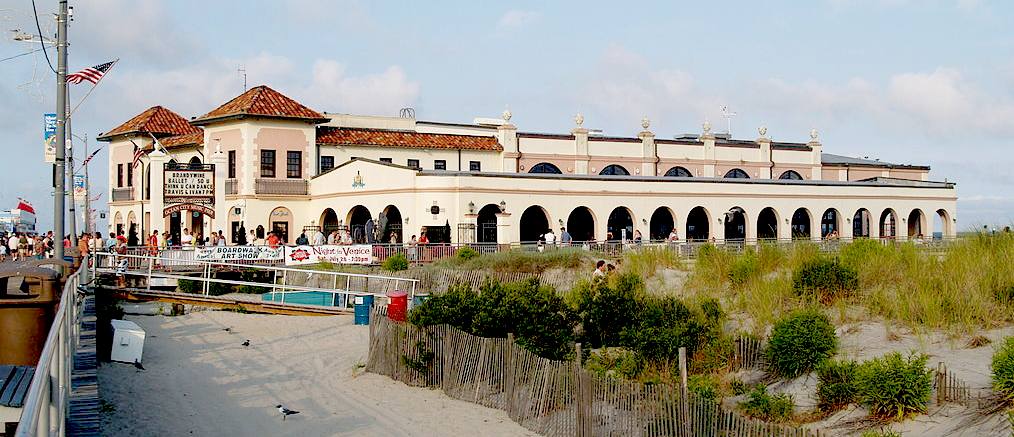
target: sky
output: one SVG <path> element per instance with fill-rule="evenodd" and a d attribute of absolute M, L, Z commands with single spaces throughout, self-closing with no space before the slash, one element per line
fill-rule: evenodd
<path fill-rule="evenodd" d="M 202 115 L 243 91 L 242 67 L 250 86 L 265 84 L 319 111 L 394 116 L 402 107 L 414 107 L 419 120 L 469 122 L 476 117 L 496 117 L 507 107 L 521 131 L 568 132 L 576 112 L 585 115 L 585 127 L 602 129 L 608 135 L 635 136 L 645 115 L 658 138 L 700 131 L 704 120 L 724 131 L 723 104 L 736 112 L 731 129 L 735 138 L 756 139 L 758 127 L 766 126 L 771 139 L 806 142 L 811 128 L 819 130 L 824 152 L 931 166 L 930 179 L 957 182 L 959 229 L 1014 223 L 1014 37 L 1014 2 L 981 0 L 857 0 L 685 2 L 540 2 L 423 2 L 313 1 L 71 0 L 75 15 L 70 27 L 70 71 L 116 59 L 121 59 L 75 114 L 72 129 L 96 147 L 95 137 L 153 105 L 163 105 L 187 117 Z M 41 52 L 0 62 L 0 208 L 14 208 L 18 196 L 31 200 L 39 213 L 39 229 L 52 228 L 50 166 L 42 161 L 42 114 L 55 108 L 55 79 Z M 0 60 L 39 47 L 11 39 L 9 29 L 35 30 L 30 0 L 0 0 L 0 20 L 4 26 Z M 96 208 L 105 209 L 107 178 L 104 150 L 90 168 L 93 193 L 103 193 Z M 43 33 L 53 33 L 57 1 L 37 0 Z M 74 105 L 90 86 L 72 85 Z M 80 162 L 84 143 L 75 141 Z"/>

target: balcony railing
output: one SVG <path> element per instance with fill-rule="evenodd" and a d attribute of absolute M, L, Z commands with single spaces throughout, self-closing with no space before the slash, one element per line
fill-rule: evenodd
<path fill-rule="evenodd" d="M 227 179 L 225 182 L 225 195 L 233 195 L 238 194 L 238 181 L 235 179 Z"/>
<path fill-rule="evenodd" d="M 134 200 L 134 191 L 132 187 L 124 187 L 122 188 L 113 188 L 111 198 L 113 202 L 120 201 L 129 201 Z"/>
<path fill-rule="evenodd" d="M 262 178 L 256 180 L 256 194 L 281 195 L 308 195 L 308 181 L 301 179 L 280 179 Z"/>

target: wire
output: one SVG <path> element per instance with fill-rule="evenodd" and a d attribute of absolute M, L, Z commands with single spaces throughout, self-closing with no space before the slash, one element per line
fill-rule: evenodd
<path fill-rule="evenodd" d="M 47 52 L 45 45 L 45 41 L 41 30 L 41 26 L 39 22 L 35 0 L 32 0 L 33 12 L 40 40 L 40 44 L 48 64 L 51 70 L 54 74 L 58 74 L 56 70 L 53 66 Z"/>
<path fill-rule="evenodd" d="M 0 62 L 3 62 L 34 53 L 35 53 L 42 50 L 43 49 L 34 49 L 34 50 L 5 58 L 0 59 Z"/>

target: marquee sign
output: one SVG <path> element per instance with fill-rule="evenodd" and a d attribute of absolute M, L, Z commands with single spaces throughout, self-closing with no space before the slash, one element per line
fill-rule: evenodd
<path fill-rule="evenodd" d="M 164 168 L 163 175 L 163 197 L 165 205 L 164 216 L 168 216 L 173 213 L 185 210 L 200 212 L 214 218 L 215 186 L 214 164 L 185 164 L 167 163 Z"/>

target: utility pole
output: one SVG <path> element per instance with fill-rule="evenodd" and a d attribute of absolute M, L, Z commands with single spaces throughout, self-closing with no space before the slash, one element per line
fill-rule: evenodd
<path fill-rule="evenodd" d="M 84 164 L 84 186 L 85 192 L 84 207 L 85 211 L 84 218 L 84 229 L 87 234 L 92 235 L 93 231 L 92 226 L 92 218 L 90 206 L 90 195 L 91 197 L 89 180 L 88 165 L 91 162 Z M 86 159 L 89 157 L 88 136 L 86 133 L 83 139 L 84 145 L 84 155 Z"/>
<path fill-rule="evenodd" d="M 67 34 L 68 0 L 60 0 L 57 21 L 57 95 L 56 102 L 57 110 L 55 174 L 56 184 L 54 192 L 54 251 L 55 259 L 62 260 L 64 255 L 64 247 L 61 240 L 64 235 L 65 180 L 66 166 L 65 160 L 66 152 L 66 145 L 67 91 L 66 75 L 67 71 Z"/>
<path fill-rule="evenodd" d="M 68 232 L 71 236 L 72 246 L 77 248 L 76 241 L 78 233 L 76 224 L 77 220 L 76 195 L 75 196 L 76 184 L 74 166 L 74 161 L 73 146 L 74 138 L 72 127 L 72 114 L 70 114 L 69 95 L 69 90 L 66 90 L 67 109 L 66 128 L 67 149 L 65 158 L 66 162 L 66 177 L 70 187 L 67 191 L 67 196 L 69 199 L 68 212 L 67 216 L 70 220 L 67 224 L 68 228 Z"/>

